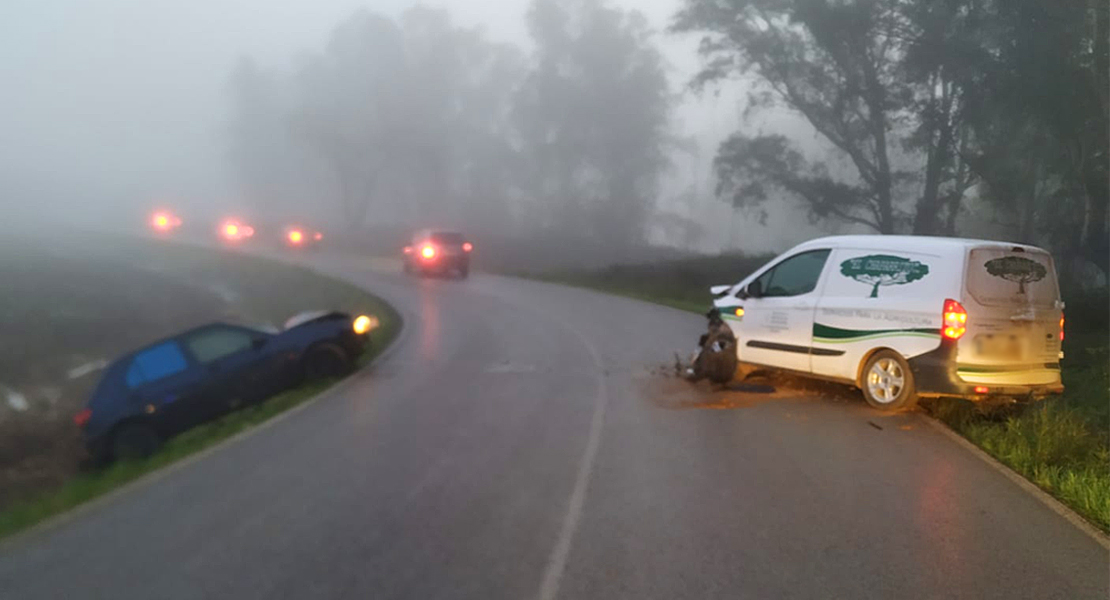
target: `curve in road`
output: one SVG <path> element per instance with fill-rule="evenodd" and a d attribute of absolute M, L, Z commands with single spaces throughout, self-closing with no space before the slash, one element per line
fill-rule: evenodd
<path fill-rule="evenodd" d="M 730 410 L 683 410 L 689 389 L 655 372 L 703 326 L 701 318 L 664 307 L 547 284 L 484 275 L 467 281 L 417 280 L 375 268 L 362 259 L 329 257 L 316 266 L 365 286 L 400 308 L 407 324 L 395 348 L 372 368 L 303 410 L 80 515 L 0 549 L 1 598 L 636 598 L 1106 598 L 1109 557 L 1103 547 L 913 414 L 882 416 L 860 402 L 781 394 L 735 402 Z"/>

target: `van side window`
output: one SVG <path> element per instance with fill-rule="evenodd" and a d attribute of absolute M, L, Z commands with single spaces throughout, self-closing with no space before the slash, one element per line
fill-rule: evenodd
<path fill-rule="evenodd" d="M 815 289 L 830 252 L 826 249 L 807 252 L 791 257 L 778 264 L 767 273 L 760 277 L 764 297 L 786 297 L 802 295 L 810 292 Z"/>
<path fill-rule="evenodd" d="M 188 365 L 184 355 L 176 342 L 166 342 L 137 353 L 132 360 L 125 377 L 128 387 L 134 388 L 145 383 L 150 383 L 181 372 L 185 371 Z"/>

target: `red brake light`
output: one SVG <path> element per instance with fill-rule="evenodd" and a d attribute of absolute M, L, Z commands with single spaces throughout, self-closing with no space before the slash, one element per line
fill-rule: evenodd
<path fill-rule="evenodd" d="M 314 239 L 317 241 L 322 240 L 323 236 L 322 233 L 316 232 L 314 235 Z"/>
<path fill-rule="evenodd" d="M 1059 338 L 1061 342 L 1064 340 L 1065 336 L 1064 332 L 1065 318 L 1062 312 L 1059 323 Z"/>
<path fill-rule="evenodd" d="M 303 239 L 303 233 L 299 230 L 291 230 L 288 234 L 288 238 L 291 243 L 295 244 L 299 244 Z"/>
<path fill-rule="evenodd" d="M 403 249 L 404 254 L 410 254 L 413 252 L 413 248 L 410 246 L 405 246 Z"/>
<path fill-rule="evenodd" d="M 467 242 L 462 245 L 462 249 L 466 252 L 471 252 L 473 249 L 473 245 L 469 242 Z"/>
<path fill-rule="evenodd" d="M 973 391 L 977 394 L 984 394 L 989 393 L 989 388 L 985 386 L 976 386 Z"/>
<path fill-rule="evenodd" d="M 73 418 L 74 422 L 79 428 L 83 428 L 87 424 L 91 418 L 91 409 L 86 408 L 75 414 Z"/>
<path fill-rule="evenodd" d="M 434 247 L 430 245 L 425 245 L 421 251 L 422 256 L 426 259 L 431 259 L 435 257 L 436 251 Z"/>
<path fill-rule="evenodd" d="M 956 300 L 946 299 L 944 304 L 943 315 L 943 326 L 942 333 L 943 337 L 948 339 L 957 340 L 963 336 L 966 331 L 967 317 L 967 313 L 963 306 Z"/>
<path fill-rule="evenodd" d="M 151 218 L 151 226 L 156 230 L 160 232 L 167 232 L 179 226 L 181 223 L 180 219 L 170 212 L 160 211 L 153 214 Z"/>

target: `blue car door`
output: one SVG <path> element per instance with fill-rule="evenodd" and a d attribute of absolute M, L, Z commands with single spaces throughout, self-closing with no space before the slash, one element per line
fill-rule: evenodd
<path fill-rule="evenodd" d="M 272 371 L 277 357 L 265 349 L 270 336 L 261 332 L 230 325 L 216 325 L 185 335 L 185 345 L 193 358 L 201 367 L 212 382 L 216 411 L 223 412 L 243 403 L 258 401 L 277 391 Z"/>
<path fill-rule="evenodd" d="M 138 404 L 131 409 L 145 415 L 165 434 L 169 435 L 191 427 L 204 420 L 210 412 L 211 383 L 197 365 L 189 360 L 178 342 L 174 340 L 161 343 L 136 353 L 126 371 L 125 380 L 133 395 L 130 401 Z"/>

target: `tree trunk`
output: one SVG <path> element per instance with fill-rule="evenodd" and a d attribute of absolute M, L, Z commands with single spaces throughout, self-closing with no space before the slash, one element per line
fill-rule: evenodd
<path fill-rule="evenodd" d="M 875 189 L 878 197 L 879 209 L 879 231 L 883 234 L 895 234 L 895 225 L 893 213 L 893 185 L 888 155 L 885 112 L 886 108 L 885 89 L 879 80 L 874 60 L 870 55 L 864 63 L 866 88 L 865 99 L 868 108 L 870 133 L 875 145 L 876 166 Z"/>
<path fill-rule="evenodd" d="M 1085 187 L 1086 215 L 1082 237 L 1082 250 L 1085 257 L 1099 267 L 1105 274 L 1110 273 L 1110 239 L 1108 239 L 1108 203 L 1110 194 L 1106 182 L 1096 177 L 1089 177 Z"/>

